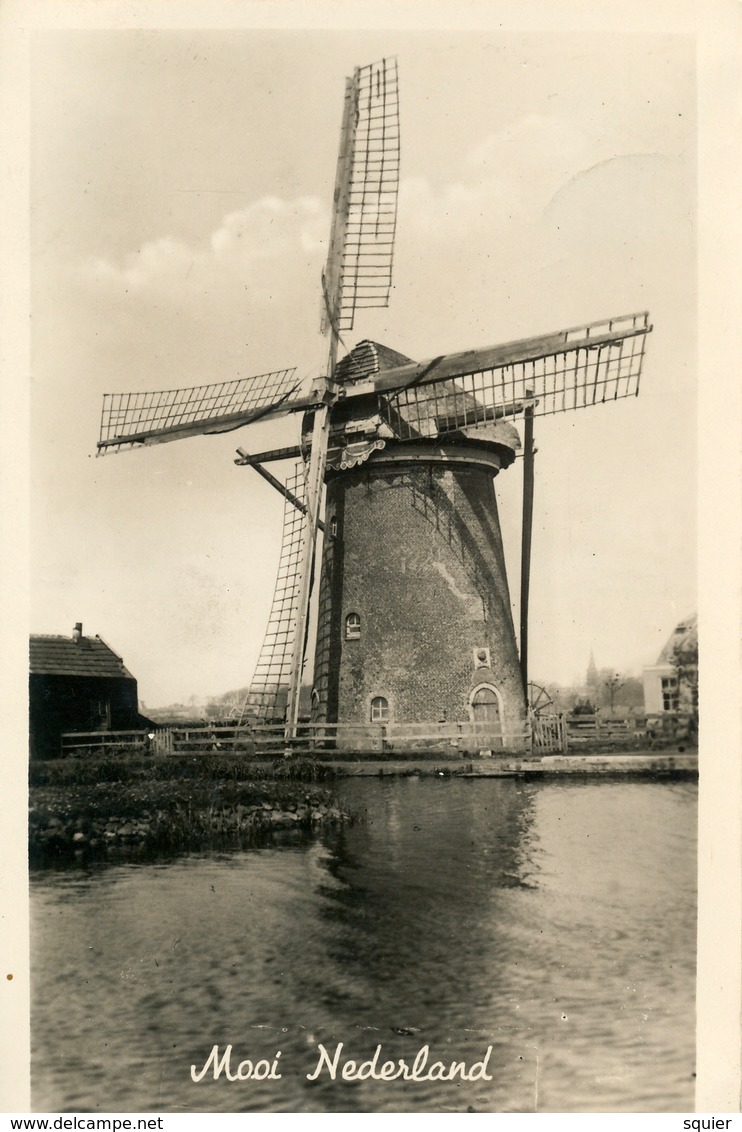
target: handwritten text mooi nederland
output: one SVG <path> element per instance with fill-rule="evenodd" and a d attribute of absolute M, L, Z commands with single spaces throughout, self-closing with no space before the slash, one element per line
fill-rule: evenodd
<path fill-rule="evenodd" d="M 331 1053 L 321 1044 L 317 1045 L 318 1057 L 314 1066 L 306 1075 L 307 1080 L 314 1081 L 324 1075 L 333 1081 L 354 1082 L 367 1080 L 384 1081 L 402 1080 L 415 1082 L 432 1081 L 489 1081 L 493 1079 L 487 1070 L 493 1047 L 488 1046 L 484 1056 L 470 1065 L 465 1061 L 451 1061 L 433 1060 L 429 1045 L 424 1045 L 412 1059 L 385 1059 L 382 1044 L 377 1045 L 373 1055 L 365 1061 L 359 1061 L 343 1056 L 344 1043 L 339 1042 Z M 191 1078 L 196 1084 L 207 1078 L 210 1070 L 214 1081 L 222 1077 L 229 1082 L 240 1081 L 280 1080 L 282 1075 L 278 1069 L 282 1051 L 276 1051 L 271 1057 L 237 1060 L 231 1044 L 226 1046 L 221 1054 L 219 1045 L 214 1045 L 202 1067 L 191 1065 Z"/>

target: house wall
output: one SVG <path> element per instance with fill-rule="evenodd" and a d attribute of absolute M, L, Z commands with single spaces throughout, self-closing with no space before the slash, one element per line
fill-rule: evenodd
<path fill-rule="evenodd" d="M 683 669 L 668 663 L 645 667 L 643 671 L 644 697 L 645 711 L 652 713 L 661 713 L 666 710 L 663 693 L 663 680 L 675 681 L 674 687 L 669 690 L 677 694 L 677 711 L 690 712 L 697 709 L 697 691 L 698 673 L 697 666 L 689 666 Z"/>
<path fill-rule="evenodd" d="M 314 682 L 318 700 L 314 712 L 315 720 L 370 723 L 372 700 L 377 695 L 388 699 L 392 722 L 461 721 L 471 719 L 470 696 L 479 685 L 491 685 L 498 691 L 505 729 L 523 730 L 525 708 L 493 480 L 499 465 L 492 451 L 472 443 L 410 459 L 409 446 L 388 450 L 358 469 L 337 475 L 328 482 L 318 633 Z M 346 639 L 346 619 L 351 612 L 360 615 L 360 637 Z"/>
<path fill-rule="evenodd" d="M 668 664 L 645 667 L 643 671 L 644 697 L 644 708 L 647 713 L 662 713 L 664 709 L 662 683 L 662 678 L 672 678 L 675 672 L 673 666 Z"/>
<path fill-rule="evenodd" d="M 58 675 L 31 675 L 29 689 L 31 758 L 54 758 L 60 754 L 60 735 L 66 731 L 119 730 L 135 729 L 138 725 L 137 683 L 135 679 L 117 678 L 100 678 Z"/>

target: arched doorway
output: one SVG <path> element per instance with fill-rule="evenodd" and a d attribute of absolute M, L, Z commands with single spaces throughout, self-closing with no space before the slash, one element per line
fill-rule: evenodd
<path fill-rule="evenodd" d="M 483 734 L 492 743 L 502 744 L 502 704 L 500 694 L 493 684 L 480 684 L 471 691 L 469 699 L 469 708 L 471 720 Z"/>

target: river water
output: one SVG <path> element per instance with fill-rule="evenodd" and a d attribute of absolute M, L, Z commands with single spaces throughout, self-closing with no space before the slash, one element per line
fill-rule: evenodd
<path fill-rule="evenodd" d="M 345 780 L 337 787 L 342 803 L 362 815 L 350 828 L 248 851 L 210 852 L 169 860 L 34 872 L 32 879 L 32 1086 L 35 1111 L 422 1112 L 687 1111 L 693 1107 L 697 790 L 692 782 L 390 778 Z M 401 1059 L 409 1066 L 427 1045 L 426 1075 L 433 1062 L 463 1062 L 471 1080 L 332 1080 L 326 1067 L 310 1082 L 323 1046 L 332 1058 L 342 1041 L 340 1060 L 368 1061 L 381 1044 L 378 1064 Z M 278 1079 L 215 1080 L 211 1070 L 196 1084 L 190 1066 L 202 1069 L 214 1045 L 230 1045 L 232 1074 L 240 1062 L 277 1061 Z"/>

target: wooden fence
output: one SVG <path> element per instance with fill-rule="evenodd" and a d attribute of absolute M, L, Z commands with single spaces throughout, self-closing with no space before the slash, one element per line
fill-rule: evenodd
<path fill-rule="evenodd" d="M 694 717 L 689 713 L 613 715 L 606 714 L 578 715 L 534 713 L 528 724 L 517 730 L 504 730 L 500 724 L 475 721 L 371 724 L 301 723 L 296 738 L 286 741 L 282 724 L 242 724 L 214 722 L 156 727 L 153 731 L 124 731 L 63 733 L 61 740 L 62 756 L 109 753 L 174 755 L 178 754 L 293 755 L 325 756 L 395 754 L 430 752 L 449 756 L 527 751 L 538 755 L 600 744 L 630 747 L 641 741 L 694 739 Z"/>
<path fill-rule="evenodd" d="M 643 741 L 686 739 L 695 737 L 695 718 L 692 713 L 677 712 L 656 714 L 644 713 L 621 714 L 597 712 L 593 714 L 573 714 L 565 716 L 566 740 L 569 749 L 582 745 L 599 743 L 631 745 Z"/>
<path fill-rule="evenodd" d="M 531 749 L 533 753 L 566 752 L 568 745 L 568 738 L 566 724 L 566 717 L 562 714 L 533 714 L 531 718 Z"/>
<path fill-rule="evenodd" d="M 149 732 L 138 730 L 120 731 L 73 732 L 61 734 L 61 753 L 64 758 L 79 755 L 114 753 L 145 753 L 150 747 Z"/>
<path fill-rule="evenodd" d="M 491 753 L 508 750 L 529 750 L 531 741 L 530 727 L 508 732 L 496 723 L 463 721 L 451 723 L 385 723 L 373 724 L 301 723 L 295 738 L 287 741 L 282 724 L 237 724 L 222 722 L 159 726 L 152 731 L 66 733 L 62 735 L 61 752 L 63 756 L 111 752 L 169 755 L 184 754 L 296 755 L 329 756 L 364 754 L 386 754 L 429 751 L 454 756 L 458 754 Z M 545 747 L 548 741 L 544 730 L 541 745 Z"/>
<path fill-rule="evenodd" d="M 262 754 L 351 755 L 362 754 L 427 751 L 456 754 L 528 749 L 530 742 L 530 730 L 523 728 L 512 732 L 504 731 L 500 725 L 486 722 L 433 723 L 424 722 L 407 724 L 395 723 L 363 724 L 301 723 L 294 739 L 285 740 L 283 726 L 262 724 L 244 725 L 208 724 L 184 727 L 174 726 L 158 729 L 152 743 L 153 749 L 169 755 L 189 751 L 206 753 L 219 751 Z"/>

